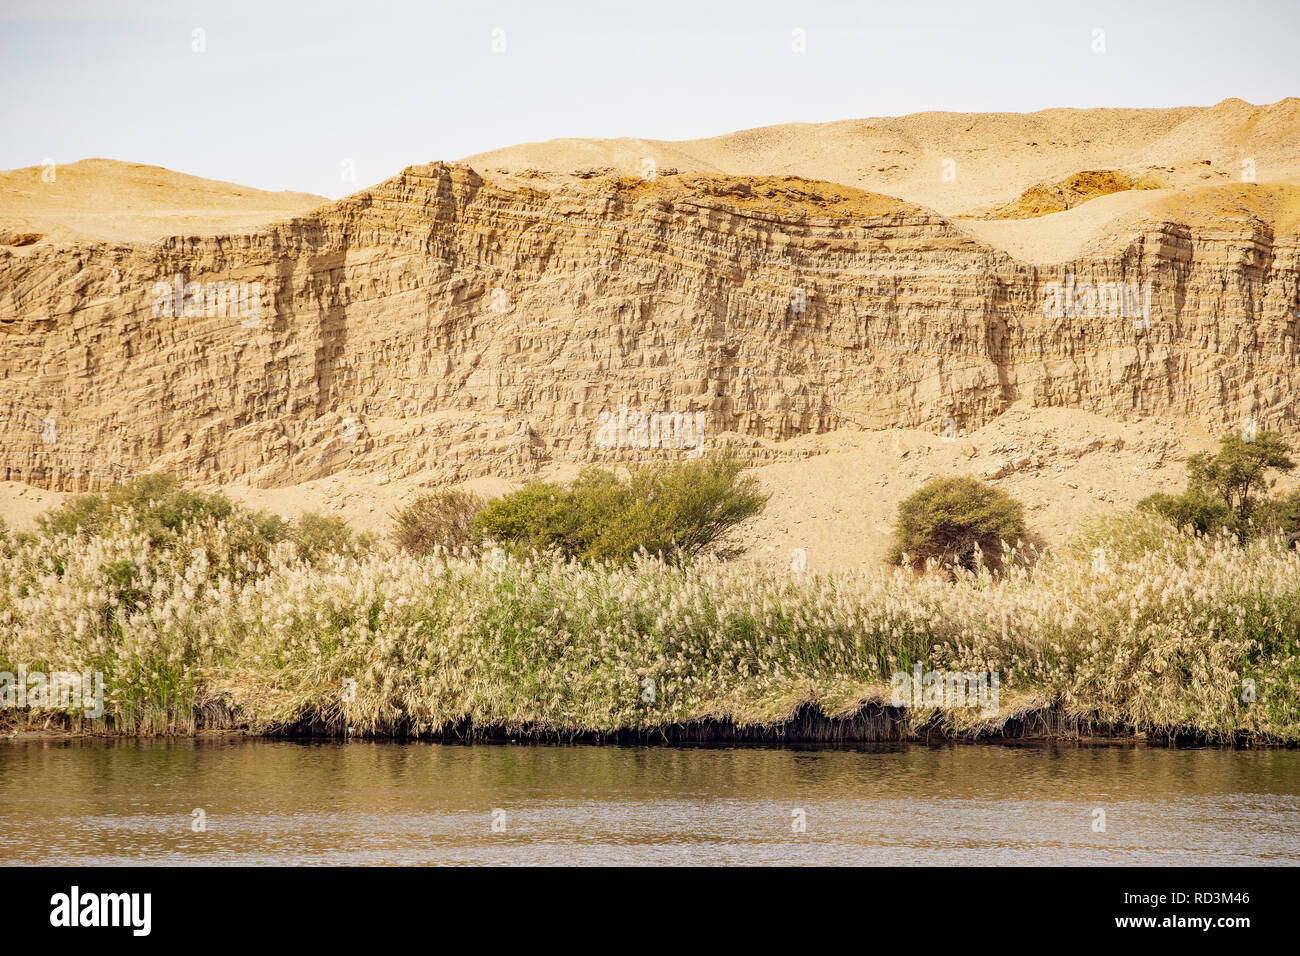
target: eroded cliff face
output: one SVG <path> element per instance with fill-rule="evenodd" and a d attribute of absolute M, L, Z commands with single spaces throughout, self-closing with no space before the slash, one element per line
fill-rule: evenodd
<path fill-rule="evenodd" d="M 166 468 L 194 481 L 286 485 L 347 469 L 391 478 L 426 473 L 431 482 L 530 473 L 548 461 L 625 461 L 666 455 L 635 422 L 641 412 L 703 423 L 705 448 L 728 444 L 756 458 L 781 456 L 781 441 L 807 433 L 900 426 L 955 432 L 985 424 L 1016 402 L 1075 407 L 1113 417 L 1167 414 L 1295 431 L 1300 321 L 1300 239 L 1245 216 L 1205 227 L 1153 220 L 1096 244 L 1077 261 L 1048 267 L 1028 265 L 977 241 L 940 215 L 905 202 L 830 184 L 788 179 L 663 176 L 652 182 L 608 179 L 549 192 L 488 182 L 466 166 L 416 166 L 371 190 L 248 234 L 125 245 L 92 244 L 0 250 L 0 476 L 62 490 L 98 487 L 146 470 Z M 1151 292 L 1149 315 L 1115 289 Z"/>

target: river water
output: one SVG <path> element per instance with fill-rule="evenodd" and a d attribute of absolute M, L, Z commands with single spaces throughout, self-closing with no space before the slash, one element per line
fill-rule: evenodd
<path fill-rule="evenodd" d="M 9 864 L 927 864 L 1209 864 L 1294 865 L 1300 862 L 1300 751 L 1173 750 L 1122 746 L 887 745 L 852 748 L 659 747 L 299 742 L 237 739 L 133 741 L 47 739 L 0 741 L 0 861 Z"/>

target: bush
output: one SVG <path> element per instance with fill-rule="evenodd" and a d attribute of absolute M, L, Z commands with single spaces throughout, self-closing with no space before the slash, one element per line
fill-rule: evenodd
<path fill-rule="evenodd" d="M 1254 519 L 1256 529 L 1268 534 L 1281 534 L 1291 547 L 1300 541 L 1300 489 L 1286 496 L 1267 500 L 1259 506 Z"/>
<path fill-rule="evenodd" d="M 486 537 L 515 546 L 518 550 L 543 552 L 553 550 L 569 556 L 583 553 L 595 528 L 584 527 L 581 496 L 575 495 L 571 488 L 553 482 L 535 481 L 488 503 L 473 520 L 471 536 L 476 540 Z M 594 496 L 588 496 L 587 504 L 592 506 Z"/>
<path fill-rule="evenodd" d="M 974 569 L 979 560 L 995 571 L 1002 566 L 1002 542 L 1014 544 L 1025 536 L 1025 524 L 1022 504 L 1001 490 L 970 477 L 954 476 L 931 480 L 900 504 L 895 532 L 895 542 L 889 556 L 890 563 L 901 564 L 905 557 L 922 566 L 933 559 L 942 566 Z"/>
<path fill-rule="evenodd" d="M 768 499 L 752 477 L 741 478 L 741 463 L 724 458 L 638 468 L 625 480 L 604 469 L 588 468 L 568 486 L 550 482 L 534 482 L 489 504 L 473 523 L 474 534 L 537 551 L 553 550 L 566 557 L 598 561 L 627 562 L 642 550 L 652 555 L 694 557 L 704 552 L 732 527 L 763 510 Z"/>
<path fill-rule="evenodd" d="M 243 555 L 254 564 L 268 560 L 272 546 L 291 537 L 291 526 L 279 516 L 257 510 L 237 508 L 225 522 L 214 522 L 216 526 L 224 530 L 229 537 L 229 550 L 232 554 Z"/>
<path fill-rule="evenodd" d="M 472 543 L 472 522 L 484 507 L 484 501 L 479 495 L 463 490 L 448 490 L 421 495 L 393 516 L 394 526 L 392 537 L 397 546 L 411 553 L 419 555 L 427 554 L 440 547 L 450 552 L 456 552 Z"/>
<path fill-rule="evenodd" d="M 1202 534 L 1212 534 L 1224 529 L 1236 530 L 1236 516 L 1225 503 L 1212 497 L 1197 486 L 1177 495 L 1157 493 L 1142 499 L 1138 504 L 1137 509 L 1155 514 L 1164 518 L 1180 529 L 1188 528 Z"/>
<path fill-rule="evenodd" d="M 77 495 L 65 501 L 60 508 L 39 517 L 39 527 L 46 536 L 69 534 L 101 535 L 125 512 L 132 511 L 154 546 L 161 546 L 173 541 L 185 525 L 209 519 L 225 519 L 232 516 L 235 507 L 225 496 L 184 489 L 173 475 L 151 474 L 112 487 L 103 493 Z"/>
<path fill-rule="evenodd" d="M 295 543 L 298 556 L 312 563 L 329 554 L 343 552 L 357 546 L 364 547 L 365 539 L 358 539 L 346 521 L 340 517 L 314 512 L 307 512 L 299 516 L 288 531 L 288 538 Z"/>
<path fill-rule="evenodd" d="M 173 546 L 188 527 L 206 524 L 220 526 L 230 553 L 242 555 L 253 564 L 268 559 L 272 546 L 286 539 L 295 543 L 299 556 L 312 563 L 324 555 L 367 544 L 368 539 L 358 539 L 343 519 L 309 511 L 290 524 L 275 514 L 238 507 L 223 495 L 184 489 L 172 475 L 153 474 L 114 486 L 103 493 L 77 495 L 38 520 L 42 534 L 50 538 L 62 534 L 92 536 L 110 534 L 113 524 L 130 511 L 154 549 L 165 550 Z"/>

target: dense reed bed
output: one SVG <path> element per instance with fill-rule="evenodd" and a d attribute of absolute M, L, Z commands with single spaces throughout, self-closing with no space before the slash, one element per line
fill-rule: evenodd
<path fill-rule="evenodd" d="M 96 720 L 44 710 L 0 710 L 10 725 L 50 719 L 73 730 L 125 733 L 182 733 L 237 725 L 257 734 L 317 730 L 368 735 L 492 731 L 559 735 L 623 735 L 707 721 L 776 726 L 812 705 L 825 715 L 847 715 L 888 699 L 890 674 L 913 669 L 999 672 L 1002 716 L 1043 706 L 1129 731 L 1194 734 L 1205 740 L 1300 741 L 1300 556 L 1275 538 L 1249 542 L 1181 535 L 1155 518 L 1119 518 L 1034 561 L 1011 559 L 1005 573 L 917 574 L 905 569 L 827 574 L 763 573 L 744 563 L 639 561 L 627 566 L 585 565 L 553 559 L 439 554 L 421 559 L 383 548 L 300 559 L 285 542 L 260 558 L 236 545 L 223 520 L 188 527 L 175 543 L 158 550 L 128 515 L 93 537 L 62 534 L 5 541 L 0 551 L 0 671 L 101 671 L 106 713 Z M 992 726 L 989 717 L 973 710 L 944 716 L 953 730 Z M 905 720 L 933 726 L 935 713 L 916 707 Z"/>

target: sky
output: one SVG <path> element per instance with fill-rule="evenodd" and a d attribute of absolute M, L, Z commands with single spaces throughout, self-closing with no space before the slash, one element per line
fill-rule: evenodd
<path fill-rule="evenodd" d="M 791 121 L 815 122 L 933 110 L 1026 112 L 1053 107 L 1158 107 L 1213 104 L 1231 96 L 1261 104 L 1300 94 L 1300 0 L 975 3 L 970 0 L 822 2 L 631 0 L 400 2 L 393 0 L 220 0 L 0 0 L 0 169 L 104 156 L 267 189 L 294 189 L 337 198 L 387 178 L 411 164 L 454 159 L 516 143 L 567 137 L 689 139 Z"/>

